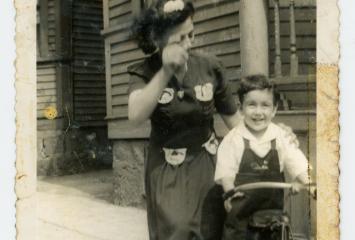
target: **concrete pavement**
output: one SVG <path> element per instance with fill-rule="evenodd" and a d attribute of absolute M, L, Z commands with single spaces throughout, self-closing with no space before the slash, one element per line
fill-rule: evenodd
<path fill-rule="evenodd" d="M 60 177 L 41 177 L 38 179 L 37 208 L 37 239 L 42 240 L 46 239 L 55 240 L 59 239 L 76 240 L 148 240 L 147 231 L 146 212 L 141 209 L 115 206 L 112 202 L 112 170 L 105 170 L 97 172 Z"/>

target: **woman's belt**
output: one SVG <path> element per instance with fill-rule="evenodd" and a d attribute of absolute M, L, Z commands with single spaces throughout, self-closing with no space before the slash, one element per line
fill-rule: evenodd
<path fill-rule="evenodd" d="M 159 129 L 155 126 L 153 127 L 151 132 L 150 141 L 156 143 L 156 144 L 166 148 L 176 149 L 181 148 L 188 148 L 190 152 L 197 147 L 197 150 L 200 150 L 201 145 L 207 141 L 210 137 L 213 132 L 212 129 L 204 125 L 200 126 L 190 127 L 188 129 L 183 127 L 180 128 L 176 127 L 168 129 Z"/>
<path fill-rule="evenodd" d="M 208 140 L 201 145 L 197 144 L 195 146 L 186 148 L 169 148 L 163 147 L 164 154 L 165 156 L 165 160 L 170 164 L 174 166 L 177 166 L 181 164 L 185 161 L 187 152 L 193 152 L 197 150 L 199 151 L 203 148 L 205 148 L 207 152 L 208 152 L 214 156 L 217 152 L 218 145 L 218 141 L 216 138 L 215 133 L 212 133 Z"/>

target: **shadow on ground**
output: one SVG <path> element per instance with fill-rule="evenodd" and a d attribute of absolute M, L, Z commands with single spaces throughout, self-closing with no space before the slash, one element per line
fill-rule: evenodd
<path fill-rule="evenodd" d="M 117 206 L 112 204 L 112 194 L 113 190 L 112 179 L 112 170 L 104 170 L 95 172 L 68 176 L 56 177 L 39 177 L 38 181 L 37 204 L 37 239 L 41 240 L 43 239 L 60 240 L 64 239 L 71 240 L 127 240 L 148 240 L 147 231 L 146 212 L 141 209 Z"/>
<path fill-rule="evenodd" d="M 107 170 L 95 171 L 91 172 L 82 174 L 77 174 L 65 176 L 47 177 L 38 177 L 38 183 L 37 190 L 40 192 L 44 192 L 60 194 L 87 195 L 90 197 L 106 201 L 113 204 L 113 176 L 112 169 Z"/>

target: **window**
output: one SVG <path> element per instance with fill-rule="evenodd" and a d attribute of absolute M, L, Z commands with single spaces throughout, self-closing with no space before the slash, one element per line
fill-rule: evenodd
<path fill-rule="evenodd" d="M 48 0 L 37 0 L 37 25 L 36 23 L 37 29 L 37 34 L 36 32 L 37 38 L 37 56 L 40 57 L 47 57 L 48 55 Z"/>

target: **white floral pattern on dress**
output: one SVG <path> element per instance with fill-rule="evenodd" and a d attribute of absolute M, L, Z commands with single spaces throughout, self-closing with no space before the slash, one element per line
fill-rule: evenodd
<path fill-rule="evenodd" d="M 171 148 L 163 148 L 164 153 L 165 155 L 165 159 L 170 165 L 175 166 L 181 165 L 185 160 L 187 151 L 187 148 L 179 148 L 175 149 Z M 203 144 L 202 145 L 206 150 L 208 152 L 213 155 L 217 155 L 217 150 L 219 143 L 214 133 L 212 133 L 211 137 Z"/>
<path fill-rule="evenodd" d="M 170 88 L 165 88 L 162 93 L 160 99 L 159 97 L 158 103 L 164 104 L 168 104 L 167 103 L 171 102 L 174 97 L 174 89 Z"/>
<path fill-rule="evenodd" d="M 194 88 L 196 96 L 197 99 L 204 102 L 212 100 L 213 96 L 213 84 L 211 83 L 207 83 L 203 85 L 196 85 Z"/>
<path fill-rule="evenodd" d="M 214 133 L 212 133 L 212 134 L 208 141 L 202 145 L 210 154 L 215 155 L 217 154 L 217 151 L 219 143 Z"/>
<path fill-rule="evenodd" d="M 177 166 L 183 163 L 186 157 L 187 148 L 171 149 L 167 148 L 163 148 L 164 153 L 165 155 L 165 159 L 169 164 L 173 166 Z"/>

